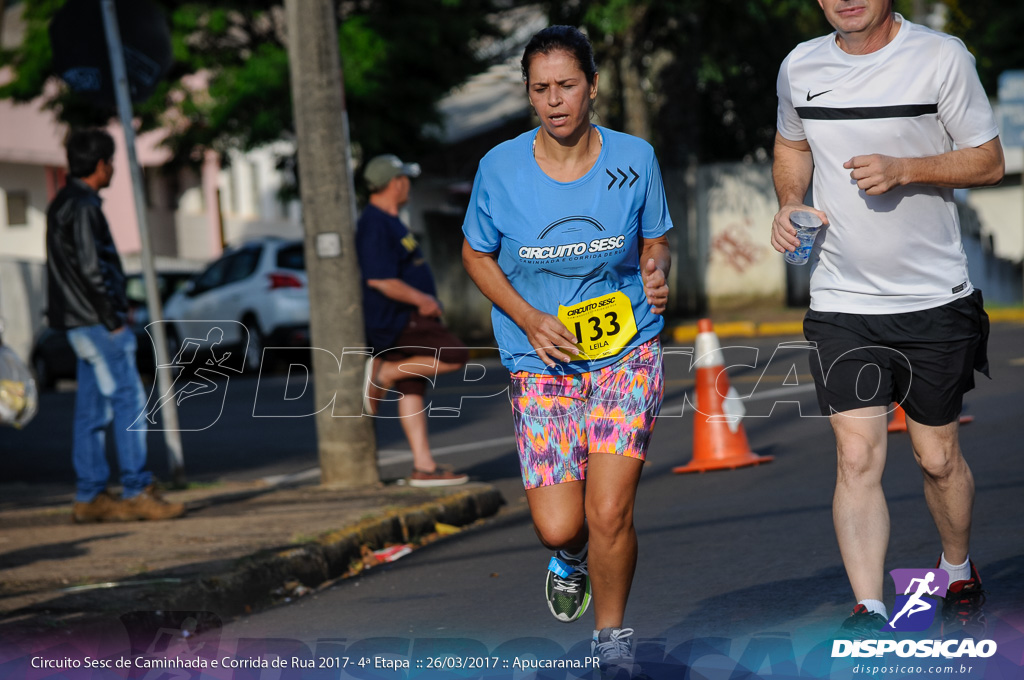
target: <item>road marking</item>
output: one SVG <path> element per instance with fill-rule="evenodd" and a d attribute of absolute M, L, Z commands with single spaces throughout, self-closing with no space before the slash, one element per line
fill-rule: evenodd
<path fill-rule="evenodd" d="M 1020 357 L 1022 358 L 1018 358 L 1010 360 L 1010 364 L 1015 366 L 1019 366 L 1024 365 L 1024 357 Z"/>
<path fill-rule="evenodd" d="M 441 456 L 488 447 L 507 446 L 515 443 L 515 438 L 510 436 L 435 448 L 431 450 L 433 457 Z M 317 479 L 320 475 L 320 468 L 316 467 L 290 474 L 275 475 L 262 478 L 263 482 L 272 487 L 285 486 L 295 483 Z M 378 463 L 384 465 L 405 462 L 411 462 L 413 458 L 412 452 L 407 449 L 383 449 L 378 451 Z"/>
<path fill-rule="evenodd" d="M 321 472 L 319 467 L 312 468 L 295 473 L 287 474 L 275 475 L 262 478 L 263 482 L 272 487 L 285 486 L 295 483 L 317 479 L 319 478 Z"/>
<path fill-rule="evenodd" d="M 812 383 L 793 386 L 778 388 L 770 390 L 759 391 L 749 396 L 740 396 L 740 402 L 750 402 L 769 399 L 773 399 L 777 397 L 786 397 L 814 391 L 816 386 Z M 663 410 L 684 408 L 687 402 L 681 401 L 670 404 L 664 404 L 662 407 Z M 695 400 L 692 390 L 687 390 L 686 395 L 688 403 L 692 406 Z"/>
<path fill-rule="evenodd" d="M 445 455 L 495 446 L 503 446 L 516 443 L 514 436 L 509 436 L 468 443 L 445 446 L 431 449 L 433 456 Z M 378 451 L 378 456 L 380 464 L 386 464 L 409 461 L 413 459 L 411 451 L 407 449 L 386 449 Z"/>
<path fill-rule="evenodd" d="M 485 440 L 439 447 L 432 449 L 432 455 L 436 457 L 485 448 L 513 445 L 515 441 L 513 435 Z M 297 473 L 264 477 L 263 481 L 270 486 L 282 486 L 317 479 L 320 475 L 319 467 L 308 469 Z M 756 393 L 747 397 L 742 397 L 743 401 L 755 401 L 795 395 L 810 392 L 816 389 L 812 383 L 796 386 L 779 388 Z M 379 464 L 384 465 L 413 461 L 412 451 L 406 449 L 383 449 L 378 452 Z M 683 402 L 663 405 L 663 409 L 682 408 Z M 692 392 L 687 392 L 691 405 L 693 398 Z"/>
<path fill-rule="evenodd" d="M 761 382 L 783 384 L 784 380 L 788 379 L 789 375 L 763 375 L 755 374 L 753 375 L 746 375 L 729 377 L 730 384 L 755 383 Z M 671 379 L 664 382 L 667 387 L 674 387 L 682 385 L 693 386 L 694 380 L 691 376 L 686 378 Z M 802 382 L 810 382 L 814 378 L 809 374 L 798 374 L 797 379 Z"/>

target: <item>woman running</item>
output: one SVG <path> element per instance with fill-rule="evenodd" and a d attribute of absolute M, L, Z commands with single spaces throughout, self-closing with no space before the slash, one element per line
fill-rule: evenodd
<path fill-rule="evenodd" d="M 506 368 L 510 369 L 514 424 L 524 484 L 535 529 L 543 544 L 553 551 L 544 589 L 551 612 L 563 622 L 579 619 L 594 599 L 595 625 L 592 648 L 606 666 L 633 665 L 633 629 L 624 627 L 623 618 L 637 559 L 633 509 L 638 482 L 664 389 L 659 337 L 668 296 L 669 249 L 665 234 L 671 227 L 660 171 L 651 146 L 643 140 L 590 124 L 590 115 L 599 85 L 590 41 L 574 27 L 554 26 L 535 34 L 525 49 L 521 64 L 529 98 L 541 126 L 493 148 L 480 162 L 464 226 L 463 262 L 472 279 L 493 303 L 492 322 Z"/>

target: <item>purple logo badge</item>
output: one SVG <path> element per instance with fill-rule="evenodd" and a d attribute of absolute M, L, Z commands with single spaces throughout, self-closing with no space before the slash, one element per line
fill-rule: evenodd
<path fill-rule="evenodd" d="M 890 572 L 895 584 L 896 596 L 892 615 L 883 630 L 889 631 L 918 632 L 926 630 L 932 625 L 939 598 L 946 596 L 949 580 L 949 574 L 941 569 L 895 569 Z"/>

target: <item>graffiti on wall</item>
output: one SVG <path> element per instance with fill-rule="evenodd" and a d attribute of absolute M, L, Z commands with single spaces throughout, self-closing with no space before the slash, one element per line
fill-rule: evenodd
<path fill-rule="evenodd" d="M 731 223 L 721 231 L 714 235 L 711 243 L 712 259 L 717 255 L 725 264 L 741 275 L 764 257 L 764 249 L 762 244 L 756 242 L 752 234 L 750 220 L 746 219 L 741 223 Z"/>
<path fill-rule="evenodd" d="M 769 240 L 771 222 L 777 209 L 769 167 L 764 164 L 719 164 L 702 168 L 700 182 L 704 189 L 703 219 L 707 229 L 708 293 L 711 298 L 727 296 L 767 296 L 779 294 L 784 286 L 784 271 L 781 261 L 777 262 Z"/>

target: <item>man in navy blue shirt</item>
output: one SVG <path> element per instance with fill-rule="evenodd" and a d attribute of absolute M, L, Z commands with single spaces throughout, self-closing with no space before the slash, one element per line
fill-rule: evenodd
<path fill-rule="evenodd" d="M 406 164 L 393 155 L 374 157 L 365 167 L 364 176 L 370 192 L 369 203 L 358 220 L 356 242 L 363 284 L 363 307 L 367 341 L 377 355 L 367 360 L 364 406 L 373 415 L 388 389 L 400 393 L 397 405 L 402 426 L 413 454 L 413 469 L 408 483 L 413 486 L 439 486 L 464 484 L 469 477 L 435 463 L 429 447 L 424 396 L 428 378 L 462 368 L 469 358 L 464 344 L 443 325 L 433 276 L 415 237 L 398 217 L 400 207 L 407 202 L 412 178 L 421 174 L 418 164 Z M 410 372 L 424 378 L 409 378 Z"/>

